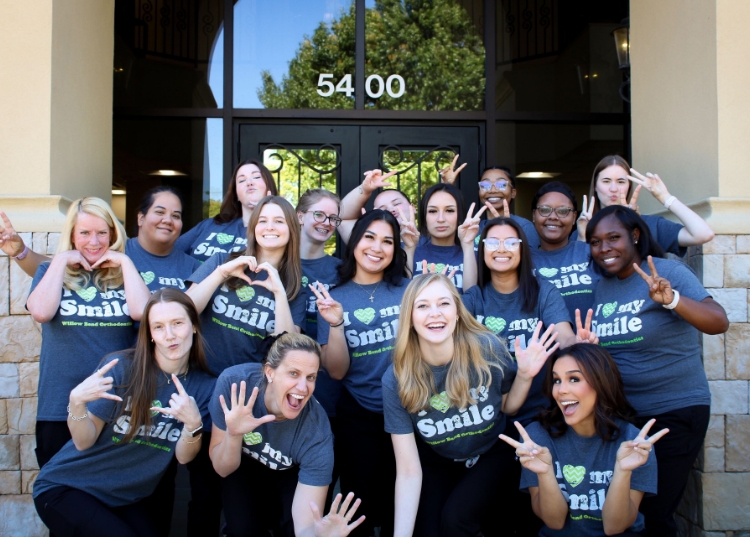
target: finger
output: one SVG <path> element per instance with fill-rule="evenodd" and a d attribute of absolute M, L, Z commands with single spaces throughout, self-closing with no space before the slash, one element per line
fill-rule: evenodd
<path fill-rule="evenodd" d="M 11 223 L 5 212 L 1 211 L 0 212 L 0 218 L 2 218 L 3 225 L 6 231 L 7 231 L 12 234 L 14 231 Z"/>
<path fill-rule="evenodd" d="M 117 357 L 109 362 L 104 366 L 96 371 L 101 377 L 104 377 L 104 374 L 117 364 L 119 360 Z"/>
<path fill-rule="evenodd" d="M 644 440 L 648 437 L 648 433 L 651 427 L 652 427 L 656 420 L 654 419 L 650 419 L 644 426 L 640 431 L 636 438 L 636 440 L 641 441 L 639 440 Z"/>
<path fill-rule="evenodd" d="M 637 210 L 637 201 L 642 185 L 638 185 L 635 189 L 631 198 L 630 203 L 630 204 L 634 210 Z"/>
<path fill-rule="evenodd" d="M 489 210 L 493 217 L 494 218 L 499 218 L 500 216 L 499 212 L 488 202 L 485 202 L 485 207 Z"/>
<path fill-rule="evenodd" d="M 457 271 L 457 269 L 454 269 L 446 276 L 450 279 L 452 279 L 456 273 Z"/>
<path fill-rule="evenodd" d="M 451 169 L 455 169 L 455 166 L 458 160 L 459 156 L 459 154 L 456 154 L 452 160 Z"/>
<path fill-rule="evenodd" d="M 408 220 L 405 215 L 400 206 L 397 208 L 401 221 L 402 222 L 398 222 L 403 225 L 404 224 L 408 222 Z"/>
<path fill-rule="evenodd" d="M 475 203 L 473 202 L 472 202 L 467 212 L 466 219 L 467 222 L 473 218 L 472 215 L 473 212 L 475 207 Z"/>
<path fill-rule="evenodd" d="M 85 270 L 89 272 L 93 270 L 93 268 L 81 255 L 81 258 L 79 262 L 80 266 Z"/>
<path fill-rule="evenodd" d="M 366 518 L 363 514 L 358 520 L 354 522 L 347 525 L 347 529 L 353 530 L 364 522 Z M 356 501 L 361 502 L 359 499 Z"/>
<path fill-rule="evenodd" d="M 231 388 L 230 401 L 232 409 L 235 409 L 239 404 L 239 402 L 237 398 L 237 384 L 233 382 Z"/>
<path fill-rule="evenodd" d="M 313 286 L 316 285 L 320 285 L 320 283 L 316 281 L 314 284 L 309 284 L 308 286 L 318 300 L 324 300 L 324 298 L 322 294 Z"/>
<path fill-rule="evenodd" d="M 576 331 L 578 332 L 582 331 L 583 328 L 581 318 L 580 310 L 576 307 L 575 313 Z"/>
<path fill-rule="evenodd" d="M 345 511 L 345 519 L 350 521 L 352 517 L 353 518 L 361 503 L 361 499 L 356 498 L 350 509 L 348 505 L 351 500 L 354 499 L 354 493 L 350 492 L 347 497 L 342 507 L 342 511 Z"/>
<path fill-rule="evenodd" d="M 659 431 L 650 437 L 649 436 L 648 440 L 652 445 L 656 442 L 669 432 L 669 428 L 666 428 Z"/>
<path fill-rule="evenodd" d="M 151 407 L 150 410 L 153 411 L 159 412 L 166 415 L 173 416 L 174 416 L 173 409 L 169 408 L 161 407 Z"/>
<path fill-rule="evenodd" d="M 650 269 L 652 278 L 656 279 L 660 277 L 659 276 L 656 268 L 654 264 L 652 256 L 649 255 L 647 258 L 647 262 Z"/>
<path fill-rule="evenodd" d="M 257 423 L 256 428 L 261 425 L 267 423 L 273 422 L 277 418 L 272 414 L 268 414 L 266 415 L 256 419 Z"/>
<path fill-rule="evenodd" d="M 487 209 L 487 207 L 485 206 L 481 207 L 478 212 L 474 215 L 474 219 L 478 219 Z"/>
<path fill-rule="evenodd" d="M 592 322 L 594 310 L 590 308 L 589 309 L 587 313 L 584 329 L 585 328 L 586 330 L 590 330 Z"/>
<path fill-rule="evenodd" d="M 111 399 L 109 400 L 119 401 L 123 401 L 123 399 L 119 396 L 105 392 L 101 394 L 100 398 Z"/>
<path fill-rule="evenodd" d="M 466 167 L 468 163 L 464 163 L 457 169 L 456 169 L 454 173 L 457 175 L 458 174 Z"/>
<path fill-rule="evenodd" d="M 499 438 L 508 444 L 517 449 L 522 445 L 521 443 L 515 440 L 514 439 L 503 434 L 499 434 Z"/>
<path fill-rule="evenodd" d="M 248 407 L 252 409 L 254 405 L 258 392 L 258 388 L 254 387 L 250 395 L 249 400 L 245 404 L 246 398 L 245 400 L 246 394 L 246 382 L 242 381 L 240 385 L 240 400 L 241 404 Z"/>
<path fill-rule="evenodd" d="M 319 509 L 316 503 L 311 501 L 309 505 L 313 514 L 313 518 L 315 523 L 319 523 L 323 521 L 322 520 L 320 514 Z"/>
<path fill-rule="evenodd" d="M 587 212 L 586 210 L 588 206 L 587 199 L 587 195 L 583 195 L 583 203 L 582 205 L 583 211 L 582 215 Z"/>
<path fill-rule="evenodd" d="M 506 199 L 503 199 L 503 205 L 504 217 L 506 218 L 510 218 L 510 214 L 509 207 L 508 203 Z"/>
<path fill-rule="evenodd" d="M 636 184 L 641 186 L 645 186 L 645 181 L 639 178 L 631 176 L 627 176 L 630 181 Z"/>
<path fill-rule="evenodd" d="M 590 201 L 590 203 L 588 211 L 589 216 L 591 216 L 593 213 L 594 208 L 595 204 L 595 199 L 593 196 Z"/>
<path fill-rule="evenodd" d="M 175 385 L 179 394 L 182 396 L 187 396 L 187 394 L 183 386 L 176 375 L 172 373 L 172 378 Z"/>
<path fill-rule="evenodd" d="M 351 514 L 348 512 L 351 504 L 354 499 L 354 492 L 349 492 L 345 498 L 342 504 L 339 512 L 344 513 L 345 518 L 349 519 L 354 515 L 353 511 Z"/>
<path fill-rule="evenodd" d="M 649 285 L 650 286 L 652 282 L 651 280 L 651 276 L 647 274 L 639 267 L 637 263 L 633 263 L 634 270 L 646 281 Z"/>
<path fill-rule="evenodd" d="M 426 260 L 422 260 L 421 264 L 422 274 L 427 274 L 428 272 L 427 262 Z"/>
<path fill-rule="evenodd" d="M 335 497 L 331 505 L 330 511 L 328 512 L 335 514 L 337 514 L 339 510 L 339 505 L 341 502 L 342 498 L 342 494 L 338 493 Z"/>
<path fill-rule="evenodd" d="M 519 421 L 514 421 L 515 426 L 519 432 L 525 443 L 533 444 L 534 443 L 531 439 L 526 431 Z"/>

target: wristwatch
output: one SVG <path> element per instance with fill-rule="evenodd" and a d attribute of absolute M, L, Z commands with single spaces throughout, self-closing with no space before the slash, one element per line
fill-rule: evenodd
<path fill-rule="evenodd" d="M 193 438 L 194 438 L 201 435 L 203 431 L 203 424 L 201 423 L 197 428 L 192 431 L 187 430 L 184 426 L 183 429 L 183 434 L 188 437 Z"/>

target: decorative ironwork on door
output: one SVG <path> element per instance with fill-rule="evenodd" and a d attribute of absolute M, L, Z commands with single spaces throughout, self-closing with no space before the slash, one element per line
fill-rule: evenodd
<path fill-rule="evenodd" d="M 384 172 L 397 170 L 397 175 L 390 181 L 394 186 L 406 194 L 410 201 L 417 207 L 423 195 L 429 187 L 440 182 L 439 170 L 451 164 L 456 152 L 454 148 L 442 145 L 429 148 L 402 147 L 395 145 L 390 145 L 379 148 L 379 164 Z"/>

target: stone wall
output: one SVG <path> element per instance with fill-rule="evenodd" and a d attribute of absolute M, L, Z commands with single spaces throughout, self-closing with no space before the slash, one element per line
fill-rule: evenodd
<path fill-rule="evenodd" d="M 703 351 L 704 365 L 712 395 L 711 419 L 704 446 L 693 470 L 685 498 L 678 512 L 682 536 L 691 537 L 750 537 L 750 317 L 750 235 L 717 235 L 713 241 L 701 247 L 692 248 L 689 262 L 701 279 L 704 286 L 727 311 L 731 327 L 725 334 L 713 336 L 703 334 Z"/>

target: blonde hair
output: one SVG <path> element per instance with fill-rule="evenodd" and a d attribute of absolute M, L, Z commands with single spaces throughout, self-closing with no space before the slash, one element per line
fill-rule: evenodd
<path fill-rule="evenodd" d="M 413 327 L 412 318 L 414 303 L 421 292 L 430 285 L 437 282 L 441 283 L 448 289 L 457 309 L 456 327 L 453 336 L 454 350 L 446 378 L 445 391 L 452 406 L 462 409 L 477 402 L 470 392 L 473 383 L 489 387 L 492 381 L 491 368 L 496 367 L 502 370 L 502 362 L 510 359 L 504 343 L 472 316 L 465 307 L 457 290 L 448 278 L 439 274 L 428 274 L 415 277 L 406 289 L 401 302 L 399 324 L 393 357 L 394 372 L 398 385 L 399 396 L 402 404 L 409 413 L 416 413 L 429 407 L 429 398 L 437 392 L 434 377 L 428 364 L 423 360 L 417 334 Z M 488 343 L 495 338 L 495 348 L 501 348 L 503 356 L 497 356 Z"/>
<path fill-rule="evenodd" d="M 110 230 L 110 243 L 108 249 L 124 253 L 127 236 L 124 228 L 115 215 L 109 204 L 99 198 L 93 197 L 84 197 L 73 202 L 68 210 L 58 244 L 57 253 L 61 253 L 74 249 L 72 237 L 79 214 L 84 213 L 100 218 L 107 224 Z M 101 291 L 105 291 L 109 288 L 117 288 L 123 284 L 122 268 L 118 267 L 102 268 L 89 272 L 81 267 L 75 268 L 68 266 L 65 272 L 63 283 L 64 287 L 74 291 L 86 288 L 92 280 L 92 273 L 94 286 Z"/>
<path fill-rule="evenodd" d="M 285 332 L 278 337 L 271 346 L 266 356 L 263 360 L 263 370 L 266 371 L 266 368 L 277 369 L 284 360 L 289 352 L 294 351 L 299 351 L 308 352 L 317 356 L 320 362 L 322 351 L 320 345 L 313 339 L 303 334 L 289 333 Z M 265 373 L 261 379 L 261 384 L 267 383 Z"/>
<path fill-rule="evenodd" d="M 323 188 L 309 189 L 301 196 L 296 207 L 296 211 L 300 213 L 305 213 L 316 203 L 325 198 L 329 199 L 337 204 L 337 210 L 340 210 L 341 200 L 337 195 Z"/>

